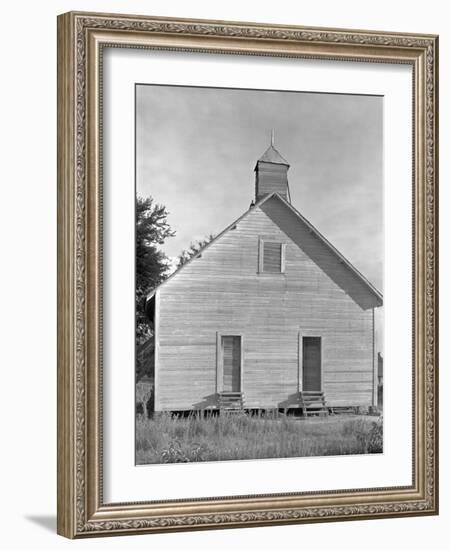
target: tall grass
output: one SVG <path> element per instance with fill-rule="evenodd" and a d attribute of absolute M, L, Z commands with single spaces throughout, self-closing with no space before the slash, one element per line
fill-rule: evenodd
<path fill-rule="evenodd" d="M 354 418 L 345 417 L 311 418 L 304 420 L 283 416 L 279 418 L 249 416 L 245 415 L 204 417 L 194 414 L 187 417 L 179 417 L 166 412 L 152 418 L 138 417 L 136 429 L 136 456 L 138 464 L 206 461 L 315 456 L 359 454 L 382 452 L 382 421 L 375 422 L 368 417 Z"/>

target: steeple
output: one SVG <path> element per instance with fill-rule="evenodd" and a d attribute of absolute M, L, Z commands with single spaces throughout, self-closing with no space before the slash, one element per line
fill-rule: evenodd
<path fill-rule="evenodd" d="M 286 199 L 288 198 L 288 185 L 287 172 L 289 168 L 289 164 L 281 155 L 274 146 L 274 131 L 272 128 L 270 145 L 257 162 L 255 168 L 256 175 L 255 182 L 255 200 L 258 201 L 266 195 L 273 192 L 277 192 L 281 196 Z"/>

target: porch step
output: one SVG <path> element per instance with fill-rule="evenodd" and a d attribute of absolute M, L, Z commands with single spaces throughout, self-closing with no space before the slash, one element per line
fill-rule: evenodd
<path fill-rule="evenodd" d="M 232 413 L 234 412 L 239 413 L 243 410 L 244 406 L 244 394 L 241 392 L 220 392 L 218 395 L 218 400 L 219 408 L 221 412 Z"/>
<path fill-rule="evenodd" d="M 299 398 L 300 406 L 302 407 L 304 416 L 313 416 L 311 415 L 328 416 L 328 409 L 326 405 L 326 401 L 325 397 L 324 392 L 320 391 L 307 391 L 303 392 L 300 392 Z"/>

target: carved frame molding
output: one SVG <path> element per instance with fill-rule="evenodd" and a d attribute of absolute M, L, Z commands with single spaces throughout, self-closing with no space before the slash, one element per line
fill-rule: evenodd
<path fill-rule="evenodd" d="M 71 12 L 58 17 L 58 533 L 68 537 L 262 525 L 435 514 L 438 510 L 437 381 L 437 260 L 437 118 L 438 40 L 436 36 L 209 21 Z M 267 495 L 105 505 L 102 501 L 101 366 L 102 360 L 102 322 L 101 109 L 102 49 L 106 46 L 163 49 L 249 55 L 266 55 L 411 64 L 413 68 L 414 105 L 413 236 L 414 303 L 413 322 L 414 404 L 413 434 L 414 450 L 413 486 L 407 487 Z"/>

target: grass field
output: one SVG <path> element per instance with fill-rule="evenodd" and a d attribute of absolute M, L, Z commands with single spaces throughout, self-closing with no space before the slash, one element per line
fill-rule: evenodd
<path fill-rule="evenodd" d="M 141 416 L 137 417 L 136 430 L 136 464 L 232 460 L 316 456 L 352 454 L 382 453 L 382 420 L 366 416 L 333 416 L 322 418 L 303 418 L 287 416 L 276 417 L 268 415 L 263 417 L 243 415 L 202 417 L 194 414 L 187 417 L 179 417 L 165 412 L 151 419 Z"/>

